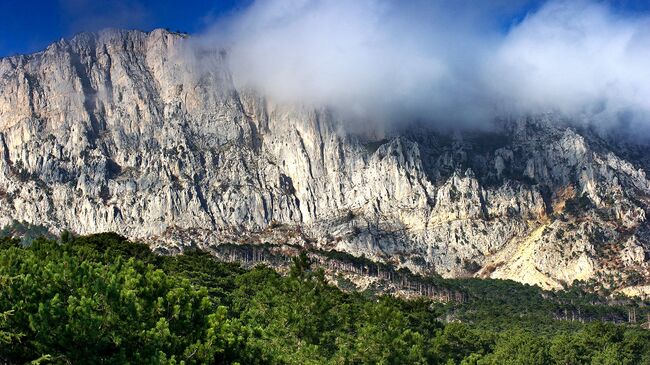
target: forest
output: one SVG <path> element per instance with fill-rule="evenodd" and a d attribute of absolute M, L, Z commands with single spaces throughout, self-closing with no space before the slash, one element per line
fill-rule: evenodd
<path fill-rule="evenodd" d="M 285 276 L 262 264 L 246 270 L 235 263 L 219 262 L 207 253 L 196 251 L 174 256 L 155 255 L 146 245 L 130 242 L 121 236 L 109 233 L 75 237 L 65 232 L 60 238 L 44 237 L 30 239 L 29 243 L 8 236 L 0 240 L 0 363 L 17 364 L 454 364 L 650 364 L 650 331 L 642 327 L 648 313 L 647 303 L 626 299 L 608 300 L 575 286 L 561 292 L 550 292 L 509 281 L 468 279 L 447 281 L 443 284 L 466 292 L 467 301 L 442 303 L 427 298 L 401 299 L 374 291 L 344 291 L 329 283 L 323 271 L 304 254 L 295 255 Z"/>

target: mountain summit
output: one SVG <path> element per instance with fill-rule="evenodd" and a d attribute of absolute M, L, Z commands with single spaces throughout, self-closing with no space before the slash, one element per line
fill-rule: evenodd
<path fill-rule="evenodd" d="M 560 288 L 577 280 L 596 282 L 631 293 L 650 292 L 650 232 L 646 214 L 650 205 L 650 180 L 646 177 L 648 149 L 642 145 L 604 138 L 585 127 L 578 127 L 551 113 L 499 121 L 491 131 L 442 132 L 427 126 L 412 126 L 375 138 L 347 132 L 344 121 L 328 109 L 275 103 L 256 92 L 236 87 L 228 70 L 225 53 L 193 46 L 186 35 L 159 30 L 149 32 L 110 30 L 56 42 L 40 53 L 0 59 L 0 225 L 10 225 L 14 220 L 48 226 L 55 232 L 65 229 L 81 234 L 112 231 L 151 243 L 159 252 L 176 253 L 192 245 L 207 249 L 221 243 L 284 243 L 343 251 L 425 274 L 436 273 L 448 278 L 472 276 L 511 279 L 548 288 Z"/>

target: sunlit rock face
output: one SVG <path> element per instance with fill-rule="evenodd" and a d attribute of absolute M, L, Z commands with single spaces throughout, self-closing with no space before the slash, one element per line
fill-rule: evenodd
<path fill-rule="evenodd" d="M 446 277 L 471 276 L 507 278 L 555 289 L 576 280 L 612 281 L 614 286 L 639 285 L 647 280 L 650 245 L 646 216 L 650 193 L 644 160 L 633 157 L 646 154 L 645 146 L 621 147 L 585 129 L 572 128 L 551 114 L 498 122 L 491 132 L 438 133 L 425 126 L 396 129 L 379 140 L 347 132 L 346 123 L 329 110 L 277 104 L 253 91 L 237 89 L 230 76 L 223 53 L 203 50 L 181 35 L 158 30 L 149 33 L 111 30 L 60 41 L 37 54 L 0 59 L 0 225 L 10 224 L 13 219 L 83 234 L 110 231 L 149 242 L 163 252 L 176 252 L 187 246 L 206 247 L 224 242 L 285 242 L 343 251 Z"/>

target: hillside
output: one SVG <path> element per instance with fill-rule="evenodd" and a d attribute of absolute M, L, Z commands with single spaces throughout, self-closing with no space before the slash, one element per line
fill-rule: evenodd
<path fill-rule="evenodd" d="M 45 226 L 55 234 L 66 229 L 81 235 L 111 231 L 146 242 L 158 252 L 173 253 L 196 247 L 208 251 L 222 243 L 258 243 L 289 244 L 321 250 L 336 250 L 424 274 L 451 278 L 475 277 L 509 279 L 557 290 L 579 280 L 642 295 L 650 280 L 650 235 L 646 216 L 650 194 L 646 144 L 603 136 L 586 125 L 552 114 L 498 120 L 489 129 L 446 131 L 406 121 L 398 127 L 362 134 L 330 109 L 277 103 L 252 90 L 239 89 L 226 67 L 227 53 L 199 47 L 185 35 L 159 30 L 149 32 L 110 30 L 59 41 L 37 54 L 0 58 L 0 226 L 9 226 L 15 221 Z"/>
<path fill-rule="evenodd" d="M 156 256 L 144 245 L 129 242 L 114 233 L 77 237 L 66 234 L 59 240 L 35 239 L 28 248 L 15 239 L 3 238 L 0 243 L 0 362 L 6 363 L 103 364 L 125 363 L 152 364 L 238 363 L 247 364 L 378 364 L 450 364 L 644 364 L 650 362 L 650 331 L 640 327 L 649 315 L 647 303 L 624 300 L 613 301 L 587 293 L 578 288 L 562 293 L 545 292 L 536 287 L 500 280 L 443 280 L 437 284 L 452 286 L 468 295 L 464 302 L 439 303 L 425 298 L 406 300 L 376 294 L 371 291 L 346 293 L 327 283 L 321 268 L 302 255 L 294 258 L 285 277 L 262 265 L 246 270 L 234 264 L 216 262 L 213 256 L 196 251 L 176 256 Z"/>

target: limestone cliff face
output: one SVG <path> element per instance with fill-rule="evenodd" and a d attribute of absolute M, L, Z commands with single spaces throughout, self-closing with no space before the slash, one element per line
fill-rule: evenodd
<path fill-rule="evenodd" d="M 328 111 L 276 104 L 251 91 L 237 89 L 228 73 L 223 54 L 190 46 L 184 36 L 157 30 L 149 33 L 111 30 L 58 42 L 37 54 L 0 59 L 0 225 L 10 224 L 13 219 L 81 233 L 112 231 L 150 242 L 162 251 L 174 252 L 188 245 L 208 246 L 226 242 L 289 242 L 341 250 L 406 267 L 424 273 L 436 272 L 446 277 L 475 275 L 505 278 L 552 287 L 593 278 L 604 282 L 615 272 L 620 287 L 628 277 L 640 286 L 649 276 L 650 238 L 646 216 L 650 198 L 650 185 L 643 163 L 622 159 L 620 149 L 591 132 L 570 127 L 550 115 L 499 122 L 496 133 L 468 132 L 446 135 L 421 127 L 375 140 L 345 132 L 345 123 Z"/>

